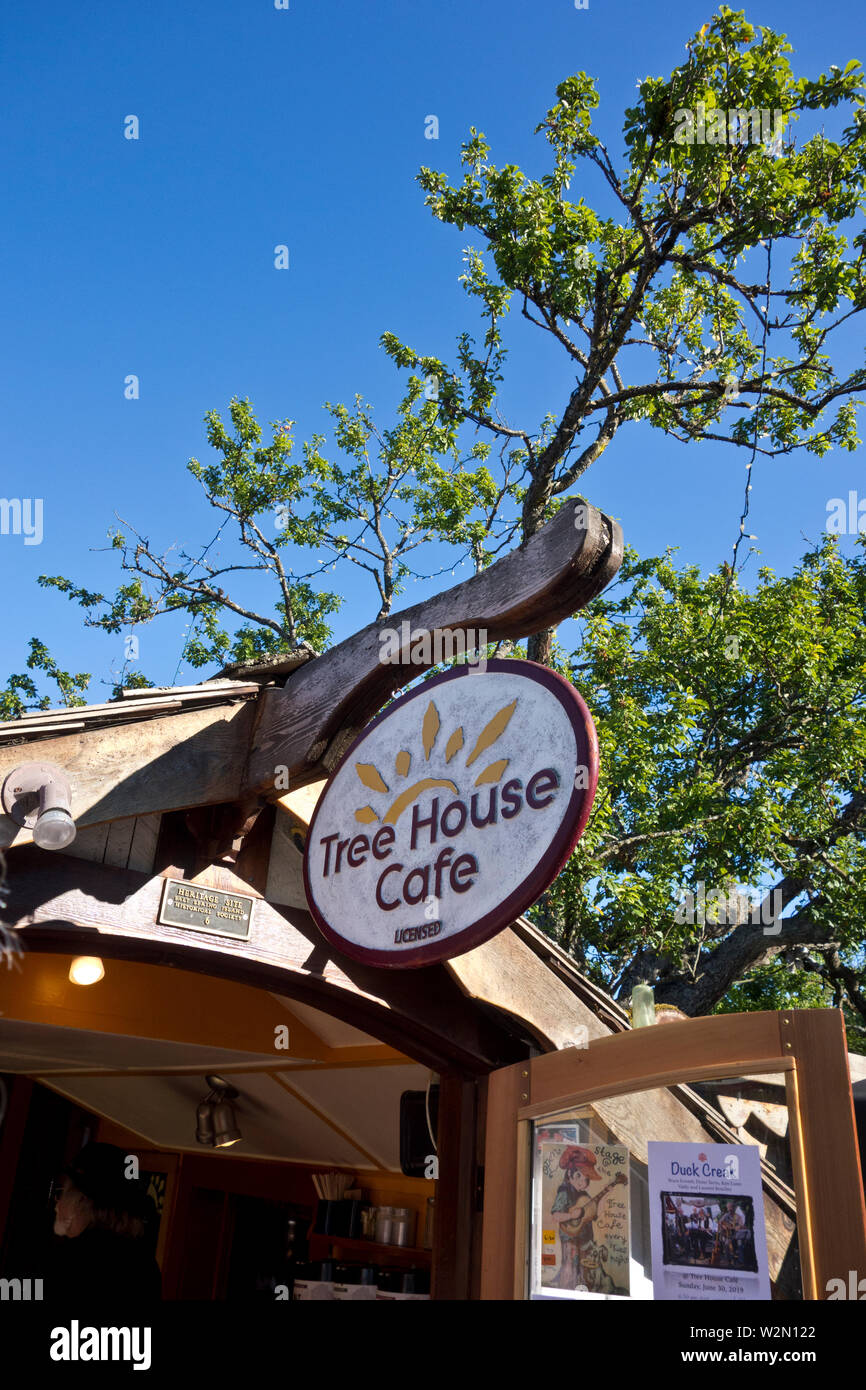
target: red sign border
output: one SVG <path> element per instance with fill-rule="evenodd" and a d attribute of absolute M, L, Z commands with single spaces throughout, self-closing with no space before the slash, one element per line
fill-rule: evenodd
<path fill-rule="evenodd" d="M 309 876 L 309 856 L 319 810 L 336 775 L 378 724 L 391 716 L 397 708 L 428 693 L 441 684 L 458 679 L 478 680 L 484 674 L 466 664 L 438 675 L 393 702 L 365 726 L 340 759 L 318 801 L 308 828 L 303 864 L 304 884 L 309 910 L 325 939 L 350 959 L 388 969 L 416 968 L 446 961 L 479 946 L 505 928 L 533 904 L 566 864 L 588 821 L 598 781 L 598 739 L 592 717 L 581 695 L 565 678 L 544 665 L 526 660 L 490 659 L 485 671 L 521 675 L 542 685 L 558 699 L 575 733 L 578 764 L 588 767 L 588 788 L 574 788 L 563 818 L 547 850 L 524 882 L 498 906 L 458 934 L 402 951 L 387 951 L 361 946 L 340 936 L 323 917 L 314 899 Z"/>

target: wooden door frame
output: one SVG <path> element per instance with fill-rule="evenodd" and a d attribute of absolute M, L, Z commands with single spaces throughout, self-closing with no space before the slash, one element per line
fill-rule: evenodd
<path fill-rule="evenodd" d="M 493 1071 L 488 1079 L 481 1297 L 485 1299 L 523 1299 L 528 1242 L 530 1127 L 533 1119 L 606 1097 L 709 1079 L 775 1072 L 785 1073 L 804 1299 L 824 1299 L 830 1278 L 847 1278 L 850 1269 L 866 1274 L 866 1218 L 843 1018 L 840 1010 L 820 1009 L 721 1015 L 630 1031 L 591 1042 L 586 1049 L 568 1048 Z"/>
<path fill-rule="evenodd" d="M 433 1227 L 432 1298 L 438 1300 L 467 1300 L 473 1296 L 473 1274 L 480 1245 L 480 1230 L 476 1229 L 477 1120 L 478 1095 L 476 1083 L 455 1074 L 441 1074 L 437 1126 L 438 1180 L 436 1185 Z"/>

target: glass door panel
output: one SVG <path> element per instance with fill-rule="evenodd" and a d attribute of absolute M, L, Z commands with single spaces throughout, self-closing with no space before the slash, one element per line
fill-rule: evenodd
<path fill-rule="evenodd" d="M 706 1142 L 696 1140 L 672 1119 L 668 1130 L 656 1123 L 650 1136 L 640 1124 L 648 1103 L 664 1093 L 644 1091 L 605 1098 L 537 1117 L 526 1126 L 530 1144 L 529 1218 L 525 1296 L 531 1299 L 714 1298 L 726 1296 L 802 1299 L 785 1077 L 782 1073 L 715 1080 L 695 1084 Z M 736 1153 L 749 1145 L 754 1152 L 741 1163 Z M 656 1294 L 653 1282 L 655 1241 Z"/>

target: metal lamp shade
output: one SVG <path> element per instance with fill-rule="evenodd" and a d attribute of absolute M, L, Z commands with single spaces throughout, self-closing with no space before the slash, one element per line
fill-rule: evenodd
<path fill-rule="evenodd" d="M 214 1143 L 216 1147 L 227 1147 L 239 1141 L 242 1137 L 241 1133 L 237 1126 L 234 1108 L 228 1100 L 222 1100 L 213 1106 Z"/>

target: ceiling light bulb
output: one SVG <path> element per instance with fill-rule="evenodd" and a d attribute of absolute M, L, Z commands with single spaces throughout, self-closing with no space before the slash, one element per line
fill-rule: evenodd
<path fill-rule="evenodd" d="M 37 846 L 44 849 L 55 850 L 64 848 L 76 838 L 76 829 L 74 820 L 68 811 L 58 806 L 44 811 L 39 815 L 33 830 L 33 840 Z"/>
<path fill-rule="evenodd" d="M 102 960 L 97 957 L 83 957 L 76 957 L 70 965 L 69 976 L 70 981 L 81 986 L 91 985 L 101 980 L 105 974 Z"/>

